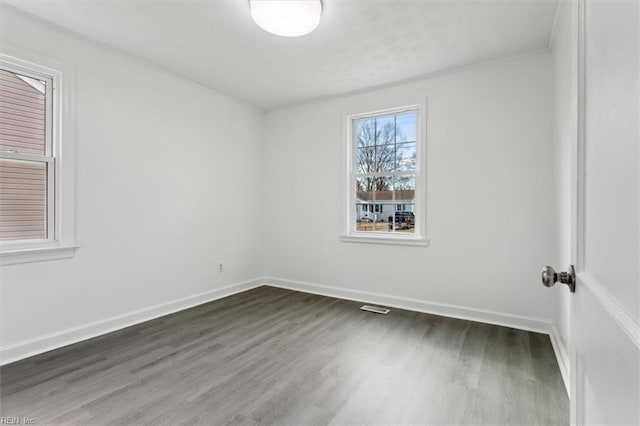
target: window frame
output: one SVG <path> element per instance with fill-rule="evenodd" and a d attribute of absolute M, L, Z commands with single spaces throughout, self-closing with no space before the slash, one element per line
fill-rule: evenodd
<path fill-rule="evenodd" d="M 45 132 L 44 155 L 18 153 L 13 151 L 4 151 L 0 149 L 0 159 L 23 161 L 31 163 L 46 163 L 46 223 L 45 228 L 47 237 L 43 239 L 25 239 L 4 241 L 0 242 L 2 249 L 47 244 L 55 241 L 56 237 L 56 189 L 56 155 L 58 151 L 54 145 L 54 125 L 55 97 L 58 91 L 54 88 L 57 82 L 55 76 L 33 69 L 15 65 L 0 59 L 0 69 L 27 77 L 48 82 L 45 86 Z"/>
<path fill-rule="evenodd" d="M 340 241 L 403 245 L 429 246 L 429 240 L 426 235 L 426 152 L 427 148 L 426 133 L 426 99 L 424 104 L 413 104 L 361 113 L 347 115 L 345 121 L 346 161 L 346 180 L 343 184 L 346 193 L 344 199 L 346 204 L 343 209 L 343 233 L 340 237 Z M 372 231 L 357 231 L 356 226 L 356 186 L 355 181 L 358 174 L 356 170 L 357 146 L 355 139 L 354 125 L 357 120 L 407 112 L 415 111 L 417 115 L 416 132 L 416 169 L 407 173 L 407 171 L 383 172 L 379 175 L 390 176 L 411 174 L 415 176 L 414 212 L 416 217 L 414 233 L 392 233 Z"/>
<path fill-rule="evenodd" d="M 0 241 L 0 265 L 69 258 L 74 256 L 77 247 L 75 243 L 75 70 L 72 65 L 37 52 L 25 49 L 6 42 L 0 55 L 0 67 L 6 70 L 37 79 L 50 81 L 46 88 L 45 155 L 25 154 L 4 151 L 0 155 L 3 159 L 22 160 L 47 163 L 47 239 Z"/>

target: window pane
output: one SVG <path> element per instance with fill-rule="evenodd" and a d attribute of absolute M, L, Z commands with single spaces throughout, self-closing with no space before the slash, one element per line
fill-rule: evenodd
<path fill-rule="evenodd" d="M 411 175 L 405 176 L 397 176 L 394 181 L 394 198 L 396 202 L 396 209 L 394 223 L 395 225 L 394 230 L 398 232 L 409 233 L 415 232 L 415 216 L 414 211 L 415 189 L 415 176 Z"/>
<path fill-rule="evenodd" d="M 366 119 L 362 119 L 356 120 L 356 138 L 358 147 L 366 147 L 375 145 L 375 118 L 368 118 Z"/>
<path fill-rule="evenodd" d="M 411 142 L 416 142 L 417 124 L 417 111 L 408 112 L 396 115 L 396 143 Z"/>
<path fill-rule="evenodd" d="M 369 212 L 365 211 L 362 204 L 356 204 L 356 228 L 358 231 L 373 232 L 389 232 L 393 230 L 393 226 L 392 222 L 393 218 L 394 204 L 379 204 L 371 205 Z M 371 208 L 375 211 L 371 212 Z"/>
<path fill-rule="evenodd" d="M 394 227 L 394 231 L 398 232 L 407 233 L 415 233 L 415 223 L 414 204 L 405 204 L 403 210 L 397 210 L 395 213 Z"/>
<path fill-rule="evenodd" d="M 394 181 L 395 197 L 395 201 L 408 200 L 413 202 L 415 195 L 415 175 L 406 175 L 404 176 L 397 176 Z"/>
<path fill-rule="evenodd" d="M 393 200 L 393 177 L 359 177 L 355 179 L 356 189 L 356 201 L 362 204 L 375 204 L 374 201 L 389 201 Z M 373 212 L 373 207 L 368 210 Z"/>
<path fill-rule="evenodd" d="M 393 177 L 361 177 L 356 179 L 356 203 L 355 207 L 356 215 L 356 229 L 359 231 L 383 231 L 388 232 L 389 217 L 392 216 L 393 208 Z M 385 201 L 388 203 L 382 203 L 378 201 Z"/>
<path fill-rule="evenodd" d="M 358 146 L 356 156 L 356 167 L 357 173 L 381 173 L 397 171 L 411 171 L 416 170 L 417 159 L 416 152 L 416 140 L 417 112 L 413 111 L 406 113 L 356 120 Z"/>
<path fill-rule="evenodd" d="M 370 206 L 367 204 L 363 204 L 359 203 L 355 205 L 356 217 L 356 229 L 359 231 L 372 231 L 375 229 L 374 220 L 374 213 L 370 212 L 369 209 Z"/>
<path fill-rule="evenodd" d="M 391 172 L 395 170 L 396 149 L 394 145 L 385 145 L 383 146 L 369 147 L 359 148 L 357 152 L 357 173 L 376 173 Z"/>
<path fill-rule="evenodd" d="M 390 172 L 394 171 L 395 167 L 394 161 L 396 156 L 395 145 L 386 145 L 382 146 L 376 146 L 375 169 L 377 173 L 386 172 Z"/>
<path fill-rule="evenodd" d="M 385 224 L 378 229 L 386 232 L 392 232 L 394 227 L 393 225 L 394 209 L 394 204 L 388 203 L 390 204 L 382 204 L 382 211 L 380 215 L 380 222 Z"/>
<path fill-rule="evenodd" d="M 393 177 L 377 177 L 373 178 L 374 182 L 374 189 L 373 200 L 378 201 L 393 201 Z"/>
<path fill-rule="evenodd" d="M 373 173 L 377 171 L 376 167 L 375 154 L 375 147 L 365 147 L 363 148 L 358 148 L 357 153 L 357 173 Z"/>
<path fill-rule="evenodd" d="M 396 157 L 396 171 L 412 171 L 416 170 L 416 143 L 404 143 L 402 144 L 398 144 L 395 159 Z"/>
<path fill-rule="evenodd" d="M 388 116 L 381 116 L 376 118 L 376 145 L 393 145 L 395 142 L 395 115 L 390 115 Z"/>
<path fill-rule="evenodd" d="M 0 69 L 0 151 L 15 151 L 19 153 L 45 155 L 45 143 L 46 103 L 45 99 L 46 87 L 47 82 L 38 80 L 8 71 Z"/>
<path fill-rule="evenodd" d="M 361 178 L 356 178 L 356 201 L 363 203 L 368 203 L 373 200 L 373 194 L 375 187 L 375 178 L 371 177 L 365 177 Z"/>
<path fill-rule="evenodd" d="M 47 178 L 47 164 L 41 163 L 0 159 L 0 241 L 34 239 L 44 239 L 48 236 L 46 230 Z"/>

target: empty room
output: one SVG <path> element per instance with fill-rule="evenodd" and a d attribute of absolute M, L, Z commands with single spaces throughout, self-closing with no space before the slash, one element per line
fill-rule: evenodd
<path fill-rule="evenodd" d="M 0 425 L 640 425 L 640 0 L 0 0 Z"/>

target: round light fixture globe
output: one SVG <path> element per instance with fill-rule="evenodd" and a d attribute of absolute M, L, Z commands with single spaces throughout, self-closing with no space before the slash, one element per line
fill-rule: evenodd
<path fill-rule="evenodd" d="M 251 15 L 256 24 L 266 31 L 280 36 L 291 37 L 301 36 L 309 33 L 315 29 L 319 23 L 322 11 L 322 4 L 320 0 L 250 0 Z"/>

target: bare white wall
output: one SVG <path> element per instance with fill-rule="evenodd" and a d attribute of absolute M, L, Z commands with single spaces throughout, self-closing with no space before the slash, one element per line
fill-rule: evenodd
<path fill-rule="evenodd" d="M 539 285 L 539 267 L 558 257 L 558 241 L 551 229 L 558 229 L 554 136 L 551 53 L 542 53 L 471 67 L 407 84 L 271 111 L 265 118 L 261 111 L 138 61 L 88 43 L 6 7 L 1 17 L 2 39 L 74 64 L 77 76 L 77 256 L 69 260 L 6 266 L 1 270 L 1 343 L 12 355 L 41 350 L 68 337 L 81 338 L 121 324 L 119 318 L 141 319 L 149 309 L 264 276 L 457 306 L 479 312 L 487 311 L 508 317 L 545 322 L 554 317 L 556 302 L 552 292 Z M 427 230 L 432 244 L 428 247 L 384 246 L 340 242 L 344 168 L 344 127 L 345 115 L 422 102 L 428 96 L 428 145 Z M 225 263 L 225 273 L 216 272 L 219 261 Z"/>
<path fill-rule="evenodd" d="M 556 302 L 553 293 L 540 285 L 540 268 L 557 257 L 557 220 L 554 134 L 552 128 L 553 109 L 551 56 L 548 52 L 473 67 L 398 86 L 270 111 L 265 118 L 264 185 L 266 274 L 275 278 L 453 305 L 478 311 L 491 311 L 513 317 L 527 317 L 550 321 L 554 314 Z M 427 233 L 431 240 L 430 247 L 387 246 L 341 242 L 345 140 L 344 127 L 346 115 L 417 103 L 428 96 Z"/>
<path fill-rule="evenodd" d="M 557 223 L 558 245 L 559 249 L 556 267 L 564 271 L 575 259 L 575 234 L 571 229 L 571 218 L 575 216 L 575 199 L 572 195 L 572 181 L 576 173 L 577 119 L 577 41 L 578 37 L 577 22 L 578 3 L 571 1 L 562 1 L 559 6 L 551 42 L 554 89 L 554 126 L 555 164 L 557 176 Z M 568 351 L 570 340 L 570 295 L 565 286 L 558 285 L 550 289 L 558 300 L 554 321 L 562 345 Z"/>
<path fill-rule="evenodd" d="M 4 6 L 0 22 L 2 41 L 40 52 L 73 65 L 76 69 L 77 150 L 76 237 L 80 247 L 74 259 L 4 266 L 1 271 L 1 345 L 12 356 L 46 347 L 121 324 L 117 319 L 139 319 L 145 316 L 138 311 L 262 276 L 262 264 L 256 242 L 260 227 L 256 210 L 261 170 L 262 111 L 178 77 L 86 42 Z M 224 262 L 224 273 L 217 272 L 219 261 Z"/>

